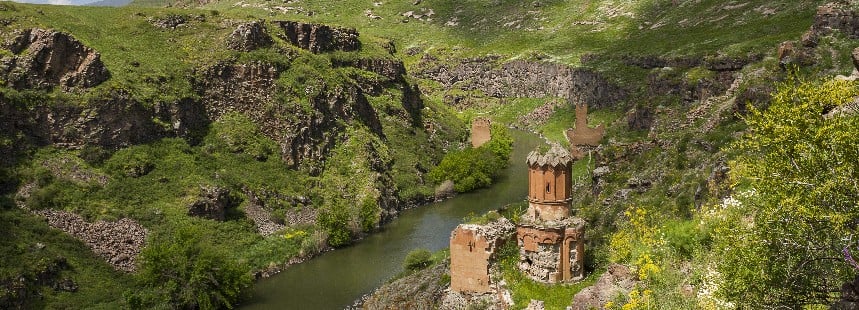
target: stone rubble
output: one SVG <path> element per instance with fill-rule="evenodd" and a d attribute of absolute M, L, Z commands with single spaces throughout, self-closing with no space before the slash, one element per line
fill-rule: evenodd
<path fill-rule="evenodd" d="M 33 213 L 45 217 L 49 225 L 65 232 L 84 242 L 93 252 L 118 270 L 129 272 L 133 272 L 137 270 L 136 260 L 145 242 L 148 230 L 132 219 L 124 218 L 117 221 L 98 221 L 90 224 L 79 215 L 70 212 L 46 209 L 34 211 Z"/>

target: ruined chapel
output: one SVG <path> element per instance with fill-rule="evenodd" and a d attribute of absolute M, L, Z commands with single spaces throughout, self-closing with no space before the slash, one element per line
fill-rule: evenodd
<path fill-rule="evenodd" d="M 504 243 L 515 241 L 519 249 L 519 257 L 518 268 L 532 280 L 547 283 L 557 283 L 581 280 L 584 276 L 583 260 L 584 256 L 584 235 L 585 221 L 571 214 L 572 166 L 575 159 L 565 148 L 556 145 L 550 148 L 536 150 L 527 155 L 528 173 L 528 208 L 516 226 L 504 217 L 488 225 L 461 224 L 452 232 L 450 241 L 451 261 L 451 289 L 461 293 L 488 293 L 493 291 L 496 282 L 491 271 L 498 251 Z"/>

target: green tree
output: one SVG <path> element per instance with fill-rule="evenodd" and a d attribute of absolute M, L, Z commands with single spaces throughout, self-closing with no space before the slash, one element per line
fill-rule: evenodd
<path fill-rule="evenodd" d="M 489 186 L 502 169 L 507 166 L 512 147 L 513 140 L 506 128 L 495 124 L 492 128 L 492 137 L 490 141 L 477 148 L 470 148 L 449 152 L 437 166 L 428 173 L 428 177 L 435 183 L 440 183 L 446 180 L 454 181 L 454 190 L 458 192 L 465 192 L 480 188 Z"/>
<path fill-rule="evenodd" d="M 137 277 L 142 290 L 128 293 L 128 303 L 135 308 L 157 308 L 161 307 L 201 309 L 232 308 L 240 298 L 243 291 L 252 284 L 249 269 L 228 258 L 226 254 L 218 251 L 205 236 L 203 230 L 192 224 L 184 224 L 174 230 L 156 235 L 147 247 L 141 253 L 142 262 L 141 269 Z"/>
<path fill-rule="evenodd" d="M 725 279 L 720 289 L 721 294 L 741 304 L 794 308 L 800 305 L 829 303 L 843 281 L 848 280 L 855 271 L 845 264 L 841 252 L 844 247 L 856 245 L 857 229 L 856 224 L 859 219 L 859 150 L 859 116 L 848 107 L 859 91 L 854 83 L 842 81 L 810 82 L 793 79 L 780 86 L 773 97 L 772 103 L 766 111 L 752 110 L 746 120 L 750 131 L 733 146 L 738 156 L 732 164 L 732 179 L 742 188 L 746 188 L 743 195 L 737 195 L 739 202 L 716 231 L 714 245 L 722 258 L 718 269 Z M 845 109 L 851 113 L 830 117 L 824 116 L 834 109 Z"/>

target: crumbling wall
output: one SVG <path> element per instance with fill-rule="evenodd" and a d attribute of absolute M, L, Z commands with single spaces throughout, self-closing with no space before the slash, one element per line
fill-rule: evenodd
<path fill-rule="evenodd" d="M 486 143 L 491 139 L 491 122 L 489 119 L 481 118 L 477 118 L 473 120 L 471 130 L 471 137 L 472 147 L 476 148 L 481 146 Z"/>
<path fill-rule="evenodd" d="M 583 278 L 584 238 L 584 221 L 577 218 L 570 218 L 564 223 L 559 223 L 553 227 L 521 225 L 517 229 L 517 240 L 520 251 L 520 260 L 518 266 L 528 277 L 536 281 L 547 283 L 555 283 L 573 280 L 579 280 Z"/>
<path fill-rule="evenodd" d="M 483 293 L 490 292 L 492 281 L 490 277 L 489 266 L 495 258 L 497 250 L 512 236 L 515 226 L 505 218 L 500 219 L 486 225 L 461 224 L 452 232 L 450 241 L 451 263 L 450 267 L 451 277 L 451 289 L 465 293 Z"/>
<path fill-rule="evenodd" d="M 576 121 L 575 128 L 569 129 L 565 132 L 568 140 L 572 146 L 584 145 L 595 146 L 599 145 L 605 133 L 605 128 L 603 124 L 601 124 L 595 128 L 588 127 L 587 120 L 587 113 L 588 109 L 587 105 L 576 105 Z"/>

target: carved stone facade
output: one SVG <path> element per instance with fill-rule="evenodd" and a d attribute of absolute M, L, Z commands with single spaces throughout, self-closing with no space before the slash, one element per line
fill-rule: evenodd
<path fill-rule="evenodd" d="M 517 240 L 520 247 L 520 257 L 519 268 L 532 279 L 542 282 L 555 283 L 573 280 L 579 280 L 583 278 L 584 240 L 584 221 L 573 218 L 560 225 L 541 226 L 533 224 L 522 224 L 517 227 Z"/>
<path fill-rule="evenodd" d="M 557 145 L 544 153 L 536 150 L 529 155 L 527 161 L 529 168 L 529 207 L 517 228 L 517 240 L 520 250 L 519 268 L 528 276 L 536 281 L 552 283 L 583 279 L 584 237 L 585 223 L 582 219 L 570 216 L 571 192 L 571 168 L 573 161 L 572 155 Z"/>
<path fill-rule="evenodd" d="M 491 139 L 491 133 L 490 129 L 491 125 L 491 121 L 489 119 L 481 118 L 477 118 L 473 120 L 471 130 L 471 137 L 472 147 L 476 148 L 483 145 Z"/>

